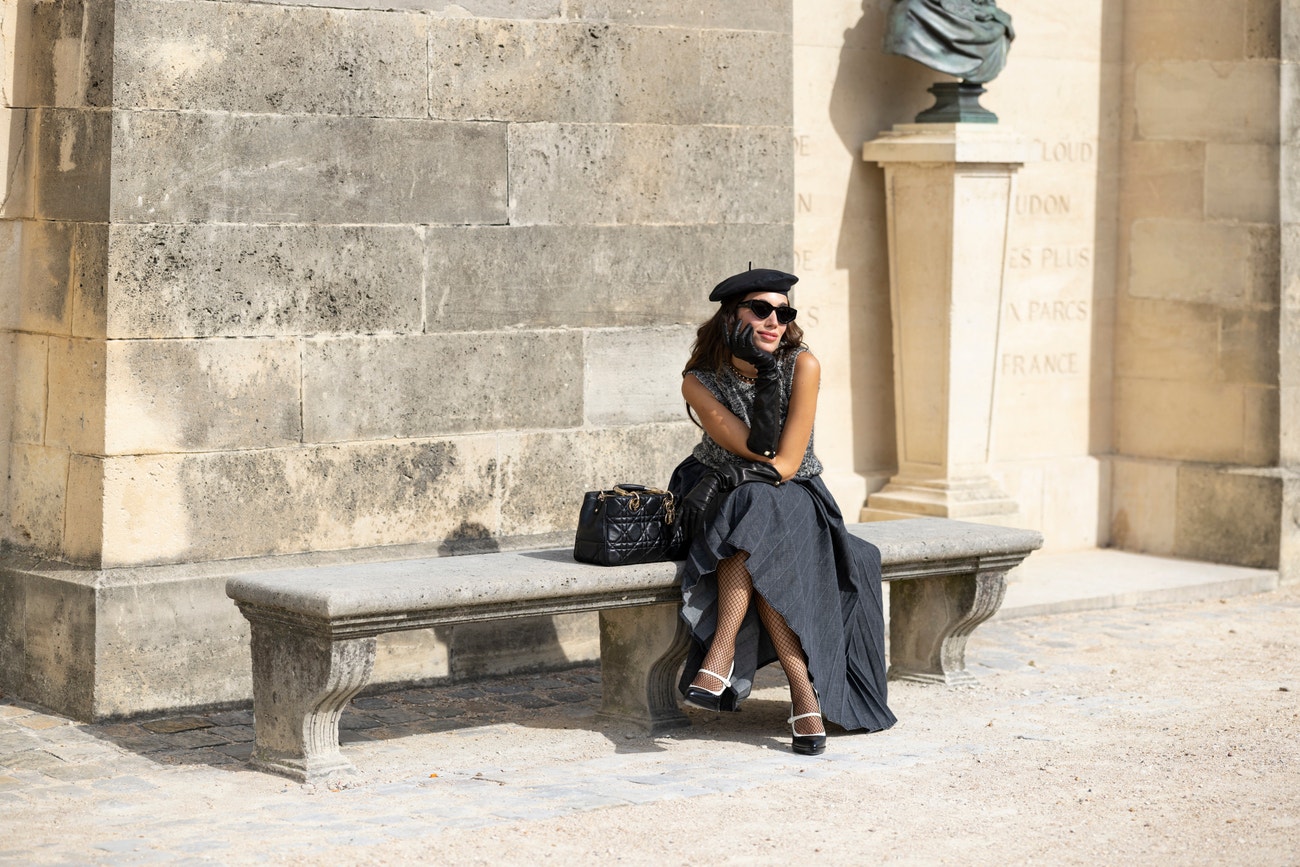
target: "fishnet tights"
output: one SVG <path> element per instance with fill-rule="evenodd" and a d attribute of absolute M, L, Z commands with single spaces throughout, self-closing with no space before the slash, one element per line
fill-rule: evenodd
<path fill-rule="evenodd" d="M 819 712 L 818 702 L 812 686 L 804 654 L 798 637 L 781 616 L 760 594 L 756 594 L 746 564 L 748 553 L 742 551 L 720 562 L 717 571 L 718 601 L 717 623 L 713 639 L 700 667 L 724 675 L 730 670 L 734 656 L 736 639 L 752 599 L 756 599 L 760 618 L 771 639 L 790 686 L 794 715 Z M 811 717 L 795 721 L 795 732 L 801 735 L 820 734 L 825 730 L 819 717 Z M 711 690 L 719 690 L 724 684 L 717 678 L 701 672 L 692 684 Z"/>

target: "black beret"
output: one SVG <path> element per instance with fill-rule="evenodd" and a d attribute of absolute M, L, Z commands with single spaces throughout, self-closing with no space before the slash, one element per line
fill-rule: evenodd
<path fill-rule="evenodd" d="M 730 297 L 758 292 L 772 292 L 787 294 L 795 283 L 799 280 L 797 276 L 776 270 L 759 268 L 745 271 L 727 278 L 715 286 L 708 299 L 713 302 L 723 301 Z"/>

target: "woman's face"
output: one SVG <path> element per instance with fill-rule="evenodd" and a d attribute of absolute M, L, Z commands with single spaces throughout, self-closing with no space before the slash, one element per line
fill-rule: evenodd
<path fill-rule="evenodd" d="M 775 353 L 788 326 L 778 322 L 775 310 L 765 318 L 759 319 L 748 307 L 741 307 L 736 310 L 741 323 L 752 325 L 755 336 L 755 344 L 766 352 Z M 775 292 L 747 294 L 742 301 L 760 299 L 768 302 L 775 307 L 790 306 L 787 297 L 783 294 Z"/>

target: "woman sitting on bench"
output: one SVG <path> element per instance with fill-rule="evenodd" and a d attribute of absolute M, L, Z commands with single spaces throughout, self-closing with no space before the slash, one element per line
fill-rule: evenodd
<path fill-rule="evenodd" d="M 757 668 L 779 660 L 791 685 L 793 751 L 811 756 L 823 752 L 827 741 L 822 717 L 847 729 L 883 730 L 896 721 L 887 706 L 879 550 L 847 533 L 840 512 L 819 476 L 823 468 L 813 452 L 813 425 L 820 379 L 820 364 L 805 347 L 787 296 L 797 277 L 773 269 L 752 269 L 719 282 L 709 297 L 720 309 L 699 328 L 681 387 L 693 421 L 703 428 L 702 441 L 676 469 L 670 487 L 681 498 L 684 521 L 692 537 L 685 564 L 682 614 L 694 636 L 680 686 L 688 704 L 711 711 L 734 711 L 749 694 Z"/>

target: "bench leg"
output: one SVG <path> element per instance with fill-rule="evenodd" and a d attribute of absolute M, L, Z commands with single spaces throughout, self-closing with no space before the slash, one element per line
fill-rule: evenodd
<path fill-rule="evenodd" d="M 332 641 L 327 638 L 299 633 L 280 627 L 264 626 L 255 621 L 251 623 L 256 748 L 251 762 L 256 768 L 304 782 L 313 782 L 354 772 L 353 766 L 340 754 L 338 730 L 341 711 L 365 684 L 372 673 L 377 641 L 374 637 Z"/>
<path fill-rule="evenodd" d="M 676 694 L 677 673 L 686 655 L 689 644 L 689 631 L 679 615 L 680 602 L 672 602 L 600 611 L 600 628 L 602 691 L 601 718 L 620 722 L 631 722 L 650 734 L 688 726 L 690 722 L 678 706 Z"/>
<path fill-rule="evenodd" d="M 1005 594 L 1006 569 L 965 575 L 893 581 L 890 588 L 890 650 L 889 679 L 958 685 L 975 682 L 975 678 L 965 668 L 965 650 L 967 637 L 998 610 Z"/>

